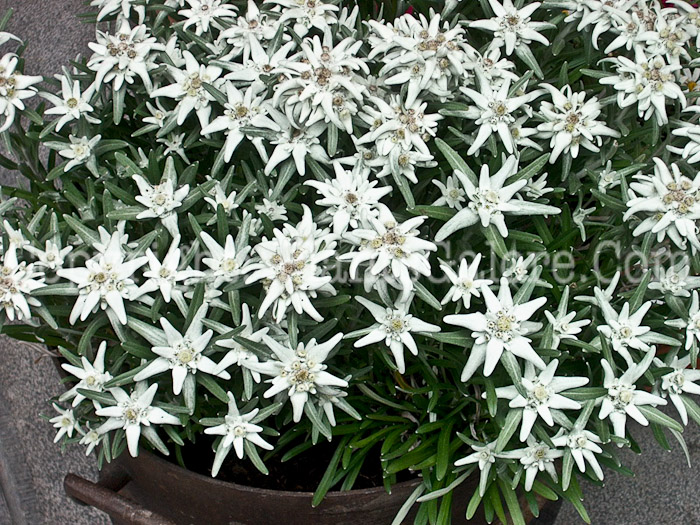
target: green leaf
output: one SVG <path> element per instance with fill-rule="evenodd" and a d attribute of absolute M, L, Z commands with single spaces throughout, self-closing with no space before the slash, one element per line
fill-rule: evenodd
<path fill-rule="evenodd" d="M 495 449 L 496 453 L 502 452 L 512 436 L 515 432 L 522 418 L 522 409 L 510 409 L 507 415 L 496 442 Z"/>
<path fill-rule="evenodd" d="M 226 391 L 214 380 L 212 376 L 204 373 L 196 374 L 197 382 L 203 386 L 211 393 L 221 401 L 227 404 L 229 400 Z"/>
<path fill-rule="evenodd" d="M 104 405 L 110 406 L 117 404 L 114 398 L 111 394 L 103 392 L 98 392 L 93 390 L 78 388 L 77 391 L 78 393 L 91 400 L 96 401 Z"/>
<path fill-rule="evenodd" d="M 513 525 L 526 525 L 518 499 L 514 490 L 500 477 L 497 480 L 497 481 L 504 499 L 506 503 L 509 513 Z"/>
<path fill-rule="evenodd" d="M 678 432 L 683 432 L 683 426 L 679 423 L 659 410 L 653 407 L 644 405 L 639 405 L 637 408 L 649 421 L 666 427 L 677 431 Z"/>
<path fill-rule="evenodd" d="M 458 170 L 465 174 L 474 186 L 478 187 L 478 180 L 476 175 L 466 163 L 459 154 L 440 138 L 436 138 L 435 143 L 437 147 L 443 154 L 453 170 Z"/>
<path fill-rule="evenodd" d="M 450 445 L 452 436 L 453 421 L 449 421 L 446 425 L 443 426 L 438 439 L 436 467 L 435 470 L 437 480 L 442 480 L 445 476 L 451 463 Z"/>
<path fill-rule="evenodd" d="M 562 392 L 561 394 L 573 400 L 581 402 L 591 400 L 599 399 L 607 394 L 607 389 L 602 387 L 581 387 Z"/>
<path fill-rule="evenodd" d="M 409 211 L 415 215 L 424 215 L 436 219 L 444 221 L 448 221 L 456 214 L 456 210 L 448 207 L 438 206 L 429 206 L 421 205 L 415 207 Z"/>
<path fill-rule="evenodd" d="M 259 455 L 255 446 L 249 440 L 244 440 L 244 445 L 246 454 L 256 468 L 263 474 L 268 475 L 269 472 Z"/>
<path fill-rule="evenodd" d="M 538 175 L 547 163 L 550 157 L 550 153 L 545 153 L 530 163 L 524 168 L 523 168 L 514 175 L 508 179 L 507 184 L 511 184 L 514 182 L 521 180 L 528 180 Z"/>
<path fill-rule="evenodd" d="M 83 225 L 81 221 L 75 218 L 70 215 L 64 214 L 63 219 L 74 232 L 86 243 L 91 247 L 96 243 L 100 243 L 100 237 L 95 231 L 90 229 Z"/>
<path fill-rule="evenodd" d="M 649 284 L 651 280 L 653 272 L 648 270 L 647 270 L 644 275 L 642 279 L 636 287 L 634 294 L 631 297 L 629 301 L 630 305 L 630 312 L 633 313 L 641 306 L 646 292 Z"/>
<path fill-rule="evenodd" d="M 416 281 L 414 283 L 414 289 L 418 297 L 428 304 L 433 308 L 438 311 L 442 310 L 442 305 L 420 282 Z"/>
<path fill-rule="evenodd" d="M 334 453 L 322 478 L 313 496 L 312 503 L 312 507 L 317 507 L 322 501 L 325 496 L 332 486 L 332 483 L 342 455 L 345 449 L 345 446 L 349 440 L 349 436 L 345 436 L 340 442 Z"/>
<path fill-rule="evenodd" d="M 226 95 L 216 87 L 209 83 L 203 82 L 202 86 L 208 93 L 214 97 L 214 98 L 220 105 L 225 106 L 228 102 Z"/>
<path fill-rule="evenodd" d="M 573 457 L 570 448 L 566 448 L 564 452 L 562 463 L 562 489 L 566 491 L 569 486 L 573 469 Z"/>
<path fill-rule="evenodd" d="M 533 71 L 538 78 L 544 79 L 544 75 L 539 65 L 539 63 L 528 46 L 524 45 L 522 46 L 517 46 L 515 51 L 517 56 Z"/>
<path fill-rule="evenodd" d="M 508 251 L 503 238 L 496 228 L 493 224 L 489 224 L 486 228 L 482 227 L 481 229 L 488 242 L 490 246 L 498 256 L 499 258 L 503 259 L 507 257 Z"/>

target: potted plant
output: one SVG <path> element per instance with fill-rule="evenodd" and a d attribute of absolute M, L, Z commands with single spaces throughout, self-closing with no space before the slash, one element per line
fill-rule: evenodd
<path fill-rule="evenodd" d="M 689 3 L 565 1 L 379 2 L 168 0 L 93 0 L 89 21 L 99 23 L 90 56 L 74 60 L 41 88 L 13 34 L 0 33 L 3 46 L 19 46 L 0 58 L 0 135 L 6 151 L 0 164 L 25 176 L 27 187 L 2 187 L 1 333 L 50 346 L 67 378 L 67 391 L 53 402 L 56 442 L 81 444 L 105 471 L 101 496 L 81 498 L 97 505 L 107 489 L 124 488 L 143 508 L 130 514 L 134 523 L 160 513 L 162 522 L 321 523 L 459 523 L 465 519 L 522 523 L 547 500 L 569 500 L 587 522 L 580 479 L 602 484 L 606 468 L 628 473 L 617 454 L 621 446 L 640 450 L 626 426 L 630 419 L 649 426 L 663 447 L 691 421 L 700 422 L 696 364 L 700 331 L 697 221 L 700 217 L 700 177 L 696 176 L 700 131 L 694 109 L 699 12 Z M 134 503 L 102 500 L 115 516 Z M 85 485 L 69 477 L 72 495 Z"/>

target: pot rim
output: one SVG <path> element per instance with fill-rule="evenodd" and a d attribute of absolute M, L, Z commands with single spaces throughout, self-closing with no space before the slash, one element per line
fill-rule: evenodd
<path fill-rule="evenodd" d="M 165 468 L 174 468 L 180 470 L 182 475 L 193 479 L 223 487 L 228 487 L 238 491 L 270 496 L 300 499 L 311 499 L 315 492 L 303 491 L 291 491 L 260 488 L 224 481 L 189 470 L 158 456 L 150 451 L 142 449 L 137 457 L 125 456 L 128 462 L 138 461 L 142 454 L 148 460 L 158 462 Z M 382 486 L 360 489 L 355 489 L 348 491 L 330 491 L 325 495 L 324 499 L 346 498 L 355 495 L 392 495 L 397 488 L 404 488 L 415 487 L 423 480 L 419 477 L 392 485 L 392 492 L 388 494 Z"/>

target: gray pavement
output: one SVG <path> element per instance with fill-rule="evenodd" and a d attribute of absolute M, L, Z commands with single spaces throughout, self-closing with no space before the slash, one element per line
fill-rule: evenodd
<path fill-rule="evenodd" d="M 39 413 L 49 413 L 50 407 L 46 400 L 60 391 L 58 377 L 52 363 L 33 347 L 0 336 L 0 427 L 4 428 L 0 436 L 15 436 L 0 441 L 0 482 L 5 480 L 5 497 L 0 490 L 0 525 L 11 524 L 10 507 L 14 507 L 15 522 L 33 525 L 99 525 L 109 523 L 104 515 L 93 509 L 79 506 L 66 497 L 62 488 L 63 475 L 70 471 L 95 480 L 97 473 L 93 457 L 86 458 L 79 447 L 70 447 L 64 455 L 52 442 L 54 434 L 50 425 L 39 418 Z M 700 478 L 697 471 L 689 469 L 681 449 L 671 437 L 672 452 L 666 452 L 657 445 L 648 429 L 633 429 L 645 453 L 641 457 L 628 451 L 621 453 L 627 464 L 637 474 L 635 478 L 628 478 L 606 471 L 605 488 L 587 487 L 585 504 L 595 525 L 691 525 L 700 523 L 700 499 L 697 493 Z M 0 13 L 11 6 L 15 11 L 9 29 L 31 44 L 25 55 L 28 73 L 49 75 L 59 72 L 62 65 L 79 53 L 87 53 L 86 44 L 92 36 L 92 27 L 81 23 L 74 15 L 84 11 L 84 2 L 77 0 L 0 0 Z M 690 453 L 695 465 L 700 465 L 700 431 L 692 425 L 685 433 Z M 555 525 L 572 525 L 581 523 L 573 506 L 564 505 Z M 13 175 L 0 172 L 0 182 L 16 181 Z"/>

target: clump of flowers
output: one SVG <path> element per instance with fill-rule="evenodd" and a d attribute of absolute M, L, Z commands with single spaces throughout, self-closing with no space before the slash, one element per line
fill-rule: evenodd
<path fill-rule="evenodd" d="M 167 0 L 92 0 L 92 18 L 100 23 L 89 53 L 42 87 L 18 55 L 17 38 L 0 32 L 0 136 L 6 151 L 0 163 L 28 178 L 26 190 L 3 186 L 0 201 L 0 331 L 11 336 L 48 344 L 71 381 L 66 392 L 54 400 L 56 441 L 83 445 L 101 464 L 124 450 L 134 456 L 146 449 L 167 455 L 181 447 L 198 446 L 198 434 L 212 435 L 211 474 L 216 477 L 232 461 L 267 474 L 266 465 L 304 453 L 307 462 L 320 461 L 310 446 L 328 440 L 342 452 L 342 461 L 331 461 L 314 501 L 334 487 L 348 491 L 377 458 L 387 488 L 404 473 L 422 480 L 410 500 L 420 506 L 414 523 L 427 524 L 452 513 L 472 516 L 481 504 L 487 517 L 523 523 L 517 496 L 560 496 L 572 502 L 587 521 L 580 481 L 604 479 L 604 468 L 623 471 L 617 450 L 635 444 L 629 420 L 650 427 L 665 448 L 668 434 L 682 443 L 684 425 L 700 422 L 698 375 L 700 252 L 700 128 L 697 102 L 699 10 L 689 3 L 556 1 L 522 3 L 508 0 L 427 2 L 409 10 L 407 2 Z M 656 408 L 671 402 L 677 419 Z M 403 507 L 394 523 L 403 523 L 411 505 Z"/>

